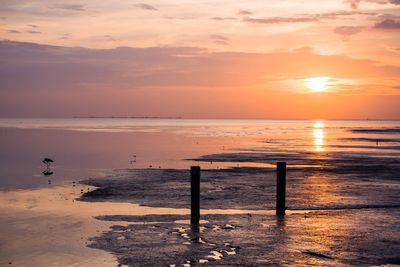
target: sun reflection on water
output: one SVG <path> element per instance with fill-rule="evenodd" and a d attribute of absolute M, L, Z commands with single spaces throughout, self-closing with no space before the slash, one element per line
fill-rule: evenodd
<path fill-rule="evenodd" d="M 320 121 L 316 121 L 313 125 L 313 137 L 314 147 L 314 151 L 319 152 L 325 151 L 324 150 L 324 123 Z"/>

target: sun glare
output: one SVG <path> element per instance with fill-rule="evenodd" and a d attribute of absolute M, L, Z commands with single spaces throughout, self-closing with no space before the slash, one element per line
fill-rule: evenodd
<path fill-rule="evenodd" d="M 319 152 L 325 151 L 324 150 L 324 127 L 325 127 L 323 122 L 317 121 L 316 121 L 313 126 L 313 135 L 314 147 L 314 151 Z"/>
<path fill-rule="evenodd" d="M 306 87 L 312 91 L 313 92 L 322 92 L 327 90 L 329 85 L 329 78 L 327 77 L 314 77 L 306 79 L 305 83 Z"/>

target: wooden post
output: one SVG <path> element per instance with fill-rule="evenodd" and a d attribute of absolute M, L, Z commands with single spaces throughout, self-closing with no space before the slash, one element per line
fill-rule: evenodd
<path fill-rule="evenodd" d="M 198 166 L 192 166 L 190 172 L 191 170 L 191 224 L 193 225 L 197 225 L 199 224 L 200 216 L 200 167 Z"/>
<path fill-rule="evenodd" d="M 285 215 L 286 206 L 285 202 L 286 192 L 286 162 L 277 162 L 277 180 L 276 201 L 276 215 L 282 216 Z"/>

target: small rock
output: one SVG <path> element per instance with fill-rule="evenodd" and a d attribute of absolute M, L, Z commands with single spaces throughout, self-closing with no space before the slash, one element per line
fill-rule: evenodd
<path fill-rule="evenodd" d="M 333 258 L 329 256 L 325 255 L 321 253 L 311 251 L 307 250 L 308 251 L 302 251 L 303 254 L 306 254 L 310 256 L 321 258 L 327 259 L 331 259 L 332 260 Z"/>
<path fill-rule="evenodd" d="M 235 228 L 233 225 L 229 224 L 226 224 L 221 228 L 224 229 L 230 229 L 228 230 L 232 229 L 236 229 Z"/>

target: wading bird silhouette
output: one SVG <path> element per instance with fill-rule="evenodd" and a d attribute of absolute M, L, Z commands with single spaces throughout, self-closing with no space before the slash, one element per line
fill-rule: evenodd
<path fill-rule="evenodd" d="M 50 167 L 51 163 L 55 162 L 51 159 L 49 158 L 45 158 L 41 161 L 48 167 Z"/>
<path fill-rule="evenodd" d="M 44 176 L 49 176 L 53 174 L 52 170 L 50 168 L 51 163 L 55 162 L 51 159 L 49 158 L 45 158 L 41 161 L 46 165 L 46 170 L 45 170 L 42 172 Z"/>

